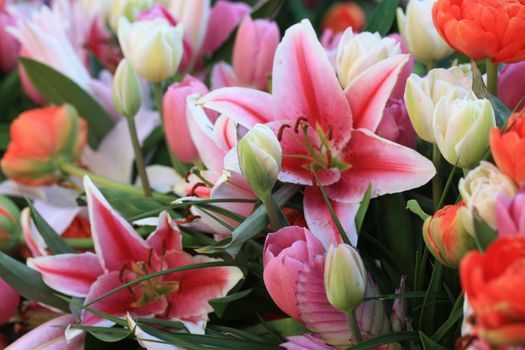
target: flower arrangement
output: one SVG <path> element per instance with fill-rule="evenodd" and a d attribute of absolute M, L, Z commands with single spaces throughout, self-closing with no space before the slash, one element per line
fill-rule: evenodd
<path fill-rule="evenodd" d="M 525 2 L 521 0 L 353 0 L 343 1 L 223 0 L 0 0 L 0 349 L 77 349 L 224 350 L 461 349 L 525 349 L 525 35 Z"/>

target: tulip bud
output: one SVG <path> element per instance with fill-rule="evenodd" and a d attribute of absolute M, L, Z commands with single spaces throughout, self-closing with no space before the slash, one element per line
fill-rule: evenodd
<path fill-rule="evenodd" d="M 484 161 L 482 161 L 480 165 L 468 173 L 466 177 L 460 180 L 459 185 L 459 190 L 464 201 L 469 209 L 469 217 L 465 226 L 470 233 L 474 234 L 473 216 L 475 215 L 484 221 L 493 228 L 496 228 L 496 202 L 499 195 L 503 195 L 509 197 L 513 197 L 518 189 L 516 185 L 511 179 L 492 164 Z"/>
<path fill-rule="evenodd" d="M 118 37 L 124 56 L 130 61 L 141 76 L 150 82 L 157 83 L 169 78 L 175 74 L 181 61 L 183 53 L 183 32 L 181 26 L 173 27 L 165 20 L 160 18 L 152 20 L 148 20 L 131 23 L 125 18 L 121 18 L 119 24 Z"/>
<path fill-rule="evenodd" d="M 271 129 L 266 126 L 261 124 L 256 124 L 239 142 L 237 147 L 240 169 L 253 191 L 260 199 L 265 200 L 270 194 L 279 174 L 282 160 L 282 153 L 281 146 L 277 138 Z"/>
<path fill-rule="evenodd" d="M 390 57 L 401 54 L 400 46 L 395 39 L 389 38 L 383 38 L 377 33 L 373 33 L 365 32 L 357 34 L 352 31 L 352 28 L 348 28 L 341 39 L 337 50 L 336 63 L 336 69 L 340 82 L 346 88 L 357 76 L 376 63 Z"/>
<path fill-rule="evenodd" d="M 459 98 L 463 98 L 468 95 L 472 84 L 472 77 L 470 73 L 466 73 L 456 66 L 449 69 L 434 69 L 429 72 L 427 76 L 423 78 L 413 74 L 408 78 L 405 91 L 404 98 L 410 119 L 415 130 L 419 137 L 427 142 L 434 143 L 433 118 L 435 107 L 441 98 L 444 97 L 449 101 Z"/>
<path fill-rule="evenodd" d="M 518 193 L 512 198 L 504 196 L 499 196 L 496 205 L 496 217 L 498 234 L 500 237 L 505 236 L 510 236 L 525 235 L 525 187 L 523 184 Z"/>
<path fill-rule="evenodd" d="M 468 251 L 476 248 L 476 244 L 474 238 L 466 229 L 462 216 L 467 209 L 464 201 L 457 204 L 446 206 L 438 211 L 432 216 L 426 219 L 423 226 L 423 237 L 428 249 L 439 262 L 449 267 L 457 267 L 461 259 Z"/>
<path fill-rule="evenodd" d="M 76 163 L 81 155 L 87 139 L 87 123 L 79 117 L 75 109 L 69 105 L 58 107 L 39 108 L 24 112 L 12 123 L 10 129 L 11 141 L 1 161 L 1 166 L 5 175 L 22 184 L 34 186 L 51 184 L 61 179 L 59 167 L 62 163 Z"/>
<path fill-rule="evenodd" d="M 432 19 L 432 8 L 435 0 L 410 0 L 407 5 L 405 14 L 401 8 L 397 8 L 397 22 L 400 33 L 407 45 L 411 54 L 420 62 L 429 63 L 438 61 L 452 54 L 453 50 L 441 37 L 434 26 Z"/>
<path fill-rule="evenodd" d="M 120 18 L 124 17 L 131 21 L 135 20 L 136 16 L 142 11 L 153 6 L 155 0 L 112 0 L 111 3 L 111 7 L 109 11 L 109 24 L 111 28 L 115 33 L 118 32 L 119 22 Z M 109 2 L 111 1 L 106 0 L 102 0 L 105 2 Z"/>
<path fill-rule="evenodd" d="M 20 212 L 18 208 L 9 198 L 4 196 L 0 196 L 0 250 L 5 251 L 13 247 L 17 240 L 17 236 L 19 235 L 20 228 L 19 224 L 20 220 Z"/>
<path fill-rule="evenodd" d="M 117 111 L 122 115 L 128 118 L 133 118 L 140 109 L 142 97 L 142 93 L 140 81 L 136 71 L 133 66 L 129 63 L 127 59 L 123 59 L 118 66 L 113 79 L 112 88 L 112 93 L 113 103 Z"/>
<path fill-rule="evenodd" d="M 501 71 L 498 78 L 498 96 L 507 106 L 511 110 L 525 111 L 523 102 L 522 100 L 525 95 L 525 61 L 506 65 Z"/>
<path fill-rule="evenodd" d="M 356 249 L 346 244 L 341 244 L 336 247 L 330 246 L 326 256 L 324 276 L 324 284 L 328 299 L 331 305 L 342 312 L 349 313 L 355 310 L 361 303 L 365 293 L 367 281 L 367 276 L 365 268 L 360 256 Z"/>
<path fill-rule="evenodd" d="M 445 96 L 437 104 L 433 118 L 434 135 L 436 143 L 441 153 L 448 162 L 461 168 L 466 169 L 470 169 L 476 166 L 483 157 L 489 145 L 489 136 L 491 128 L 496 125 L 494 112 L 488 99 L 457 99 L 450 102 Z"/>

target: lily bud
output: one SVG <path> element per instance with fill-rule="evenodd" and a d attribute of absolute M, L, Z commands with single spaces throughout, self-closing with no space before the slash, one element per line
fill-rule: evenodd
<path fill-rule="evenodd" d="M 475 215 L 484 221 L 493 228 L 496 228 L 496 203 L 499 195 L 503 195 L 507 197 L 513 197 L 518 190 L 517 186 L 511 179 L 492 164 L 488 162 L 482 161 L 478 167 L 469 172 L 465 178 L 461 179 L 458 186 L 462 197 L 469 209 L 470 217 L 466 226 L 470 233 L 474 235 L 473 216 Z"/>
<path fill-rule="evenodd" d="M 130 23 L 127 19 L 122 17 L 119 23 L 118 37 L 124 56 L 130 61 L 141 76 L 150 82 L 157 83 L 169 78 L 173 76 L 177 71 L 183 55 L 183 33 L 182 26 L 173 27 L 165 20 L 161 18 Z"/>
<path fill-rule="evenodd" d="M 140 108 L 142 99 L 142 91 L 140 81 L 137 72 L 127 59 L 123 59 L 119 64 L 115 73 L 112 85 L 112 93 L 113 103 L 118 113 L 128 118 L 132 118 L 136 115 Z"/>
<path fill-rule="evenodd" d="M 275 184 L 281 168 L 282 158 L 282 151 L 281 146 L 277 138 L 271 129 L 266 126 L 261 124 L 256 124 L 239 142 L 237 147 L 240 169 L 255 194 L 261 199 L 267 198 Z"/>
<path fill-rule="evenodd" d="M 51 107 L 34 109 L 22 113 L 11 125 L 10 131 L 11 141 L 1 161 L 1 166 L 5 175 L 19 183 L 32 186 L 52 184 L 62 178 L 58 167 L 60 163 L 75 163 L 79 159 L 87 140 L 87 123 L 79 117 L 75 109 L 70 104 L 59 107 Z"/>
<path fill-rule="evenodd" d="M 124 17 L 131 21 L 135 20 L 138 14 L 144 10 L 149 8 L 154 5 L 155 0 L 112 0 L 111 3 L 111 7 L 109 11 L 109 23 L 110 27 L 115 33 L 118 32 L 119 22 L 120 18 Z M 102 1 L 109 3 L 111 2 L 107 0 Z"/>
<path fill-rule="evenodd" d="M 464 98 L 469 94 L 472 83 L 472 77 L 470 73 L 466 73 L 456 66 L 449 69 L 433 69 L 423 78 L 413 74 L 408 78 L 405 91 L 404 98 L 410 119 L 417 134 L 420 138 L 430 143 L 434 143 L 433 118 L 435 107 L 441 98 L 445 98 L 449 101 L 459 98 Z"/>
<path fill-rule="evenodd" d="M 361 258 L 356 249 L 346 244 L 341 244 L 336 247 L 330 246 L 326 256 L 324 276 L 324 284 L 328 300 L 332 306 L 341 311 L 347 313 L 354 311 L 361 303 L 365 293 L 367 281 L 367 276 L 365 268 Z"/>
<path fill-rule="evenodd" d="M 429 63 L 438 61 L 452 54 L 453 50 L 441 37 L 434 26 L 432 19 L 432 8 L 435 0 L 410 0 L 407 5 L 405 14 L 401 8 L 397 8 L 397 22 L 400 33 L 406 43 L 411 54 L 420 62 Z"/>
<path fill-rule="evenodd" d="M 9 198 L 4 196 L 0 196 L 0 250 L 5 251 L 13 247 L 17 240 L 17 236 L 18 236 L 20 232 L 20 228 L 19 224 L 20 220 L 20 212 L 18 208 Z"/>
<path fill-rule="evenodd" d="M 494 112 L 490 102 L 486 99 L 457 99 L 449 102 L 446 97 L 441 99 L 438 103 L 433 117 L 434 135 L 436 143 L 441 153 L 448 162 L 461 168 L 466 169 L 470 169 L 476 166 L 483 157 L 489 145 L 489 136 L 491 128 L 496 125 Z"/>
<path fill-rule="evenodd" d="M 476 244 L 473 236 L 469 233 L 464 225 L 463 215 L 467 209 L 464 201 L 457 204 L 446 206 L 438 211 L 432 216 L 426 219 L 423 226 L 423 237 L 428 249 L 439 262 L 446 266 L 454 268 L 458 266 L 461 259 L 468 251 L 476 248 Z"/>
<path fill-rule="evenodd" d="M 341 84 L 346 87 L 360 74 L 373 65 L 385 59 L 396 55 L 401 54 L 400 44 L 395 39 L 387 37 L 383 38 L 377 33 L 371 33 L 367 32 L 359 33 L 354 33 L 352 28 L 348 28 L 341 39 L 337 50 L 336 63 L 336 70 Z"/>

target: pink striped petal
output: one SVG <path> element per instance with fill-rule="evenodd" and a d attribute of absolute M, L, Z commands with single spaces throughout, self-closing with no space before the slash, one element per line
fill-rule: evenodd
<path fill-rule="evenodd" d="M 318 187 L 308 187 L 305 189 L 304 202 L 304 215 L 309 228 L 312 232 L 323 244 L 326 249 L 331 245 L 336 245 L 342 242 L 340 234 L 323 197 L 321 192 Z M 357 242 L 358 238 L 355 223 L 355 217 L 359 207 L 359 203 L 344 203 L 331 200 L 330 202 L 340 222 L 350 241 L 353 246 L 357 246 Z"/>
<path fill-rule="evenodd" d="M 207 321 L 209 312 L 214 310 L 209 304 L 209 300 L 217 298 L 225 297 L 228 293 L 243 277 L 241 270 L 236 267 L 212 267 L 195 270 L 189 270 L 169 275 L 167 279 L 180 282 L 180 289 L 172 293 L 167 296 L 169 303 L 168 318 L 195 323 L 202 321 Z M 220 260 L 201 255 L 192 256 L 184 252 L 171 252 L 165 255 L 166 262 L 169 268 L 174 268 L 192 264 L 196 264 Z"/>
<path fill-rule="evenodd" d="M 371 184 L 373 197 L 391 193 L 396 193 L 419 187 L 427 183 L 436 173 L 433 163 L 416 151 L 379 137 L 366 129 L 357 129 L 352 132 L 351 140 L 343 151 L 343 161 L 350 165 L 349 169 L 343 172 L 341 180 L 333 185 L 326 187 L 326 192 L 331 199 L 344 202 L 356 202 L 361 200 L 369 184 Z"/>
<path fill-rule="evenodd" d="M 0 326 L 6 323 L 16 314 L 20 301 L 20 296 L 16 290 L 7 283 L 7 282 L 0 278 Z"/>
<path fill-rule="evenodd" d="M 288 342 L 281 344 L 280 346 L 288 350 L 336 350 L 338 349 L 324 343 L 322 340 L 318 339 L 315 335 L 311 334 L 303 334 L 305 335 L 287 337 Z"/>
<path fill-rule="evenodd" d="M 379 62 L 362 73 L 346 88 L 345 93 L 352 110 L 353 116 L 353 128 L 364 128 L 375 131 L 380 122 L 387 102 L 397 82 L 399 76 L 403 68 L 409 60 L 409 55 L 397 55 Z"/>
<path fill-rule="evenodd" d="M 211 79 L 211 89 L 214 90 L 221 88 L 228 87 L 232 87 L 237 85 L 236 77 L 234 72 L 232 66 L 224 62 L 219 62 L 213 66 L 210 81 Z"/>
<path fill-rule="evenodd" d="M 114 210 L 87 175 L 84 179 L 84 186 L 87 198 L 89 214 L 96 253 L 100 260 L 102 267 L 110 271 L 118 271 L 128 262 L 147 261 L 151 249 L 127 221 Z"/>
<path fill-rule="evenodd" d="M 90 252 L 78 254 L 64 254 L 32 258 L 27 259 L 27 265 L 41 273 L 44 281 L 48 285 L 52 288 L 64 294 L 79 297 L 86 297 L 91 286 L 103 272 L 103 270 L 96 255 Z"/>
<path fill-rule="evenodd" d="M 131 316 L 146 317 L 151 317 L 157 314 L 163 313 L 166 307 L 166 303 L 165 299 L 157 299 L 142 307 L 134 307 L 133 305 L 136 299 L 140 298 L 140 286 L 136 285 L 130 289 L 124 289 L 110 295 L 92 304 L 89 307 L 116 317 L 124 317 L 128 312 Z M 103 295 L 115 289 L 123 284 L 120 279 L 120 272 L 115 271 L 100 276 L 92 286 L 85 300 L 85 305 L 89 304 L 94 300 Z M 111 326 L 113 322 L 84 310 L 81 316 L 82 321 L 81 324 L 87 326 Z"/>
<path fill-rule="evenodd" d="M 33 226 L 30 214 L 30 208 L 25 208 L 21 211 L 20 222 L 21 220 L 22 233 L 27 246 L 34 257 L 43 256 L 48 255 L 45 242 L 41 236 L 35 232 L 37 230 Z"/>
<path fill-rule="evenodd" d="M 352 124 L 352 112 L 343 92 L 336 75 L 309 21 L 304 20 L 287 30 L 275 54 L 273 73 L 273 94 L 276 104 L 274 113 L 279 119 L 293 122 L 302 117 L 308 120 L 312 128 L 321 127 L 326 134 L 332 128 L 334 146 L 346 143 L 350 136 L 348 132 Z"/>
<path fill-rule="evenodd" d="M 204 105 L 205 107 L 226 115 L 237 123 L 249 129 L 258 123 L 266 123 L 274 120 L 272 105 L 273 97 L 269 94 L 258 90 L 238 87 L 229 87 L 213 91 L 202 97 L 198 102 Z"/>
<path fill-rule="evenodd" d="M 237 128 L 234 122 L 229 118 L 225 115 L 221 115 L 216 121 L 214 127 L 213 134 L 213 138 L 218 147 L 222 149 L 226 153 L 236 146 L 237 142 Z"/>
<path fill-rule="evenodd" d="M 163 211 L 159 216 L 157 228 L 148 238 L 146 242 L 155 252 L 161 256 L 165 254 L 165 252 L 172 251 L 182 251 L 182 235 L 177 225 L 167 211 Z"/>

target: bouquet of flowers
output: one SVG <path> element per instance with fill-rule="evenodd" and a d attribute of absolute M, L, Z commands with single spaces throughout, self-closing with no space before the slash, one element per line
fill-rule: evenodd
<path fill-rule="evenodd" d="M 0 347 L 14 350 L 37 349 L 337 350 L 342 349 L 525 349 L 525 25 L 525 0 L 358 0 L 341 2 L 286 0 L 231 1 L 223 0 L 0 0 Z"/>

